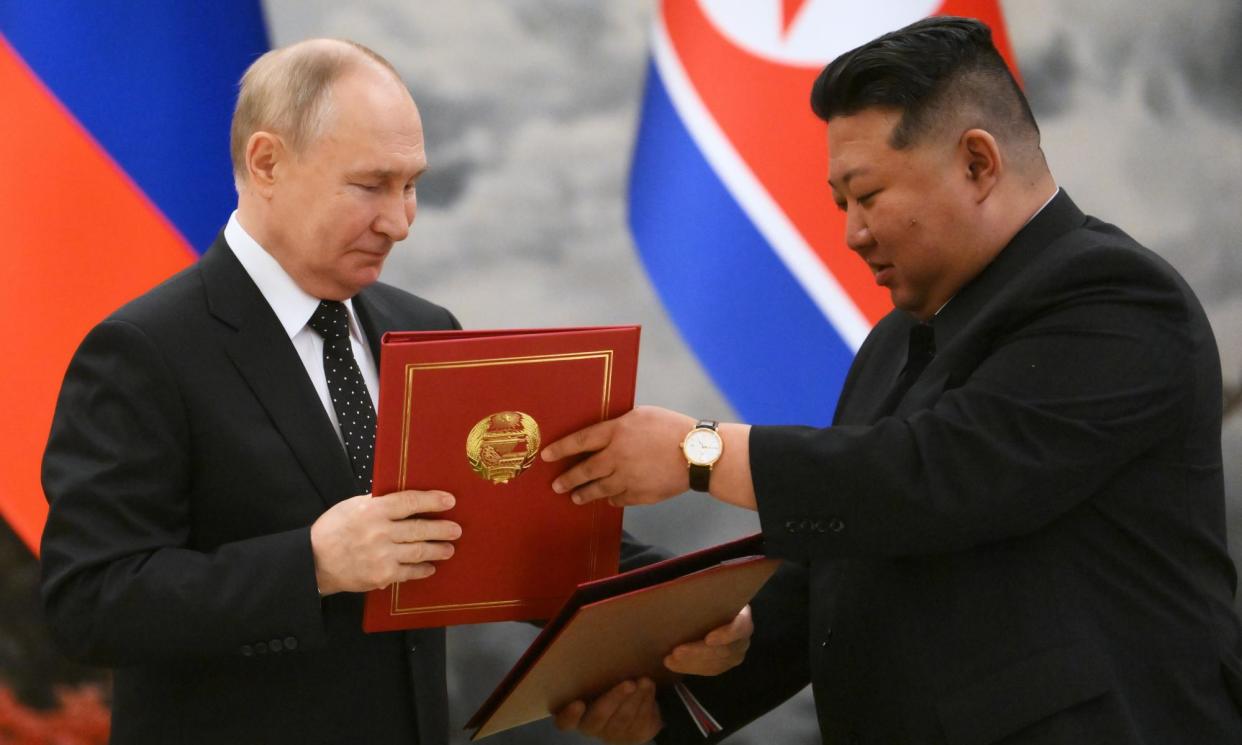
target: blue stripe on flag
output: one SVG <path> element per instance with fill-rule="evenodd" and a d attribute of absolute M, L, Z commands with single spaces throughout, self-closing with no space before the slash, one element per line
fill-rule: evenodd
<path fill-rule="evenodd" d="M 228 133 L 238 80 L 246 67 L 269 46 L 258 0 L 217 0 L 213 2 L 132 2 L 128 0 L 0 0 L 0 31 L 70 112 L 81 122 L 199 252 L 206 249 L 236 203 L 228 151 Z M 65 204 L 66 219 L 73 219 L 73 204 Z M 92 198 L 85 184 L 81 199 Z"/>
<path fill-rule="evenodd" d="M 654 64 L 649 69 L 630 179 L 630 227 L 644 264 L 664 304 L 685 338 L 727 399 L 747 422 L 827 425 L 854 353 L 786 268 L 713 171 L 676 112 Z"/>

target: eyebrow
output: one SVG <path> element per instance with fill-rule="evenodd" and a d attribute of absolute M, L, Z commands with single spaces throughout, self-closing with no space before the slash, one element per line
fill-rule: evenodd
<path fill-rule="evenodd" d="M 850 180 L 856 176 L 867 173 L 870 169 L 866 166 L 859 166 L 847 171 L 841 178 L 841 187 L 848 186 Z M 829 177 L 828 182 L 831 187 L 835 189 L 841 188 L 833 181 L 833 179 Z"/>
<path fill-rule="evenodd" d="M 374 169 L 370 170 L 365 170 L 352 173 L 351 176 L 357 178 L 371 178 L 386 181 L 400 174 L 397 171 L 389 169 Z M 412 178 L 417 179 L 423 175 L 428 170 L 428 166 L 424 166 L 415 173 Z"/>

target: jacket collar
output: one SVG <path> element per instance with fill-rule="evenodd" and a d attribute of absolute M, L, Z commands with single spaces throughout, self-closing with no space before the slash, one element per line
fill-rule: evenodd
<path fill-rule="evenodd" d="M 1019 231 L 983 271 L 963 287 L 932 321 L 937 348 L 945 349 L 965 325 L 978 316 L 985 306 L 1032 263 L 1037 259 L 1042 250 L 1064 234 L 1083 225 L 1086 217 L 1064 190 L 1060 190 L 1050 203 Z"/>

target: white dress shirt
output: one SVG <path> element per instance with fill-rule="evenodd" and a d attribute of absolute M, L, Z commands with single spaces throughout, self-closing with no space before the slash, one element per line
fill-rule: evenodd
<path fill-rule="evenodd" d="M 323 338 L 307 325 L 321 301 L 302 290 L 276 260 L 245 231 L 233 212 L 224 231 L 226 242 L 276 315 L 294 347 L 343 445 L 340 427 L 329 393 L 323 362 Z M 344 300 L 348 314 L 351 346 L 374 406 L 378 409 L 378 375 L 376 362 L 361 327 L 351 300 Z"/>

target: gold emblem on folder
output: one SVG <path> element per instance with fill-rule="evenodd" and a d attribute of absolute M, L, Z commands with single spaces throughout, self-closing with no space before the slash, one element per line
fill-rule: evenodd
<path fill-rule="evenodd" d="M 466 445 L 467 457 L 474 472 L 482 478 L 494 484 L 504 484 L 515 478 L 534 463 L 540 444 L 539 424 L 528 414 L 517 411 L 505 411 L 490 415 L 477 423 L 468 434 Z"/>

